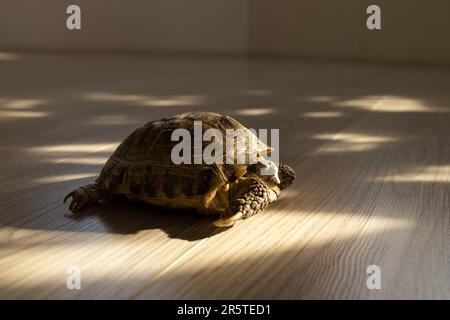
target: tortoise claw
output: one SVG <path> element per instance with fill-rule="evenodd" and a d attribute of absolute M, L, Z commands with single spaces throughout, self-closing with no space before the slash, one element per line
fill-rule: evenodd
<path fill-rule="evenodd" d="M 74 193 L 71 197 L 72 197 L 72 201 L 70 202 L 69 209 L 70 211 L 75 212 L 79 211 L 79 209 L 81 209 L 83 205 L 82 204 L 82 199 Z"/>
<path fill-rule="evenodd" d="M 214 225 L 214 226 L 222 228 L 227 227 L 232 227 L 236 222 L 237 221 L 243 218 L 243 214 L 240 212 L 238 212 L 238 213 L 230 217 L 226 218 L 222 217 L 213 223 Z"/>
<path fill-rule="evenodd" d="M 65 196 L 64 201 L 63 199 L 63 203 L 67 203 L 66 202 L 69 198 L 73 196 L 74 192 L 73 190 L 72 192 L 71 192 Z"/>
<path fill-rule="evenodd" d="M 66 195 L 64 199 L 64 204 L 69 198 L 73 198 L 72 199 L 69 206 L 69 210 L 73 212 L 77 212 L 90 205 L 96 203 L 100 202 L 101 198 L 99 193 L 98 193 L 95 185 L 89 185 L 77 189 L 73 191 Z"/>

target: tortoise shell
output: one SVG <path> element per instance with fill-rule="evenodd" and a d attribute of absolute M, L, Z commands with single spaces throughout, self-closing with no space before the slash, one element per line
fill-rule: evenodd
<path fill-rule="evenodd" d="M 172 132 L 176 129 L 182 128 L 188 130 L 193 138 L 194 130 L 194 121 L 202 121 L 202 134 L 208 129 L 212 128 L 220 130 L 225 138 L 227 129 L 242 130 L 248 130 L 245 126 L 229 116 L 213 113 L 196 112 L 194 113 L 185 113 L 147 123 L 145 126 L 137 129 L 123 141 L 109 159 L 103 168 L 96 182 L 99 190 L 111 196 L 121 194 L 132 200 L 142 201 L 156 205 L 162 205 L 177 208 L 194 208 L 202 212 L 215 211 L 222 211 L 227 205 L 226 201 L 215 199 L 217 194 L 224 194 L 229 189 L 229 185 L 244 175 L 248 164 L 181 164 L 177 165 L 172 162 L 171 155 L 172 150 L 180 141 L 171 141 Z M 245 150 L 246 157 L 251 152 L 259 153 L 271 149 L 258 139 L 246 141 Z M 223 142 L 222 146 L 224 156 L 229 148 Z M 202 148 L 211 142 L 207 141 L 203 143 Z M 248 145 L 255 142 L 256 146 Z"/>

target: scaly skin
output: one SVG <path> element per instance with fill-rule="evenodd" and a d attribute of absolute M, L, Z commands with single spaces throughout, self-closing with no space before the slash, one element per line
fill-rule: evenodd
<path fill-rule="evenodd" d="M 64 199 L 64 203 L 70 198 L 72 198 L 69 208 L 72 212 L 77 212 L 91 205 L 96 203 L 100 203 L 104 198 L 101 193 L 98 189 L 96 184 L 90 184 L 79 188 L 73 191 L 66 195 Z"/>
<path fill-rule="evenodd" d="M 269 203 L 273 201 L 271 194 L 273 194 L 268 186 L 259 178 L 252 177 L 242 180 L 236 187 L 237 192 L 235 193 L 228 209 L 221 217 L 221 218 L 214 223 L 215 226 L 220 227 L 232 227 L 236 221 L 250 217 L 262 211 Z"/>

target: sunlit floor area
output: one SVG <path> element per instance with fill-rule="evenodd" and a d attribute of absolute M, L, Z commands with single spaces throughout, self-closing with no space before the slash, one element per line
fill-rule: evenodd
<path fill-rule="evenodd" d="M 173 56 L 24 53 L 5 52 L 0 54 L 0 256 L 0 298 L 151 299 L 243 298 L 280 299 L 365 299 L 398 298 L 450 299 L 450 69 L 359 63 L 227 58 L 203 56 Z M 212 225 L 213 217 L 205 217 L 119 201 L 89 209 L 81 214 L 71 214 L 62 198 L 75 188 L 93 182 L 108 157 L 122 140 L 137 127 L 164 116 L 195 110 L 227 113 L 251 128 L 280 128 L 280 160 L 296 168 L 297 179 L 280 200 L 261 213 L 226 230 L 217 230 Z M 81 289 L 69 290 L 66 285 L 72 265 L 81 270 Z M 379 266 L 381 287 L 369 289 L 370 266 Z"/>

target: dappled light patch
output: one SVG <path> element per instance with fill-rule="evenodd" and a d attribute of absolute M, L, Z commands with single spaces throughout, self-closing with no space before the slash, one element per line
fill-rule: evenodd
<path fill-rule="evenodd" d="M 39 118 L 46 117 L 50 115 L 51 114 L 47 112 L 33 111 L 8 111 L 0 110 L 0 121 L 1 119 L 12 118 Z"/>
<path fill-rule="evenodd" d="M 273 94 L 273 90 L 269 89 L 252 89 L 243 91 L 244 96 L 245 95 L 252 96 L 268 96 Z"/>
<path fill-rule="evenodd" d="M 47 163 L 57 164 L 68 163 L 66 164 L 86 165 L 101 165 L 105 164 L 108 158 L 106 157 L 67 157 L 57 158 L 53 157 L 45 160 L 43 161 Z"/>
<path fill-rule="evenodd" d="M 58 145 L 42 146 L 27 148 L 26 151 L 32 155 L 39 157 L 41 163 L 58 164 L 62 165 L 65 164 L 85 166 L 99 166 L 105 164 L 108 158 L 117 147 L 120 142 L 104 142 L 106 143 L 76 144 L 64 144 Z M 95 173 L 98 175 L 99 172 Z"/>
<path fill-rule="evenodd" d="M 355 108 L 369 111 L 378 112 L 399 113 L 416 112 L 445 113 L 450 111 L 449 107 L 436 106 L 417 99 L 399 96 L 392 96 L 388 95 L 386 96 L 365 96 L 355 99 L 342 100 L 331 103 L 331 106 L 346 108 Z"/>
<path fill-rule="evenodd" d="M 269 250 L 281 254 L 288 252 L 295 252 L 301 249 L 309 248 L 313 250 L 334 242 L 356 241 L 381 233 L 409 230 L 415 227 L 415 221 L 403 218 L 372 216 L 368 217 L 339 212 L 340 214 L 316 212 L 302 219 L 300 211 L 295 215 L 290 212 L 279 211 L 268 217 L 260 217 L 256 216 L 252 218 L 253 222 L 244 222 L 253 226 L 247 226 L 245 230 L 238 230 L 243 221 L 227 233 L 199 243 L 196 248 L 177 262 L 177 268 L 163 271 L 171 278 L 184 273 L 202 272 L 208 269 L 232 268 L 232 266 L 244 266 L 251 269 L 251 261 L 265 261 L 270 258 Z M 220 241 L 222 237 L 228 237 L 227 241 L 232 241 L 233 233 L 244 232 L 249 229 L 256 234 L 265 233 L 257 242 L 253 238 L 239 239 L 239 250 L 230 251 L 230 247 L 213 246 L 212 244 Z M 280 242 L 279 231 L 282 223 L 283 235 L 288 235 Z M 259 228 L 256 218 L 264 225 Z M 195 255 L 198 259 L 192 259 Z"/>
<path fill-rule="evenodd" d="M 38 153 L 75 153 L 84 152 L 88 153 L 103 152 L 107 152 L 105 151 L 111 152 L 115 150 L 120 141 L 115 142 L 96 143 L 76 144 L 66 144 L 45 146 L 33 147 L 29 149 L 31 152 Z"/>
<path fill-rule="evenodd" d="M 183 106 L 200 105 L 205 103 L 206 96 L 200 95 L 183 95 L 161 96 L 155 96 L 132 94 L 122 94 L 103 92 L 89 92 L 84 95 L 84 99 L 90 101 L 113 102 L 122 102 L 135 105 L 142 106 L 156 107 L 175 106 Z"/>
<path fill-rule="evenodd" d="M 314 96 L 306 97 L 305 100 L 310 102 L 319 103 L 329 103 L 334 101 L 339 98 L 335 97 L 337 96 L 329 96 L 323 95 L 325 96 Z"/>
<path fill-rule="evenodd" d="M 4 98 L 0 100 L 0 120 L 4 119 L 25 118 L 39 118 L 51 116 L 51 112 L 33 110 L 35 107 L 43 105 L 48 101 L 41 99 L 8 99 Z"/>
<path fill-rule="evenodd" d="M 301 117 L 308 118 L 336 118 L 343 117 L 344 115 L 344 113 L 340 111 L 319 111 L 315 112 L 307 112 L 300 114 Z"/>
<path fill-rule="evenodd" d="M 188 95 L 183 95 L 181 96 L 165 97 L 161 97 L 150 99 L 144 99 L 137 102 L 138 105 L 156 107 L 185 106 L 200 105 L 204 104 L 204 96 Z"/>
<path fill-rule="evenodd" d="M 312 137 L 313 139 L 324 140 L 328 140 L 339 141 L 349 143 L 380 143 L 391 142 L 396 141 L 396 138 L 390 136 L 382 135 L 365 134 L 359 133 L 341 133 L 337 134 L 317 134 Z"/>
<path fill-rule="evenodd" d="M 0 105 L 2 109 L 17 110 L 28 109 L 33 108 L 37 106 L 45 104 L 47 101 L 43 99 L 1 99 L 0 101 Z"/>
<path fill-rule="evenodd" d="M 391 136 L 356 133 L 341 133 L 337 134 L 317 134 L 311 137 L 312 139 L 319 140 L 329 141 L 334 143 L 324 145 L 315 151 L 316 154 L 328 153 L 351 152 L 359 152 L 372 150 L 378 147 L 383 144 L 397 141 L 397 138 Z"/>
<path fill-rule="evenodd" d="M 94 101 L 120 102 L 132 102 L 139 101 L 143 99 L 148 98 L 148 96 L 139 95 L 131 94 L 118 94 L 103 92 L 89 92 L 83 95 L 85 100 Z"/>
<path fill-rule="evenodd" d="M 402 173 L 383 176 L 372 179 L 373 181 L 384 182 L 439 182 L 450 183 L 450 165 L 432 165 L 430 166 L 420 166 Z"/>
<path fill-rule="evenodd" d="M 0 61 L 17 61 L 21 59 L 22 59 L 22 55 L 18 54 L 19 53 L 7 52 L 0 52 Z"/>
<path fill-rule="evenodd" d="M 84 172 L 86 173 L 67 174 L 55 175 L 38 178 L 31 181 L 32 183 L 43 184 L 61 182 L 65 182 L 73 180 L 77 180 L 82 179 L 96 177 L 98 176 L 98 172 Z"/>
<path fill-rule="evenodd" d="M 275 110 L 272 108 L 249 108 L 245 109 L 240 109 L 232 113 L 243 116 L 258 116 L 271 114 L 275 113 Z"/>

